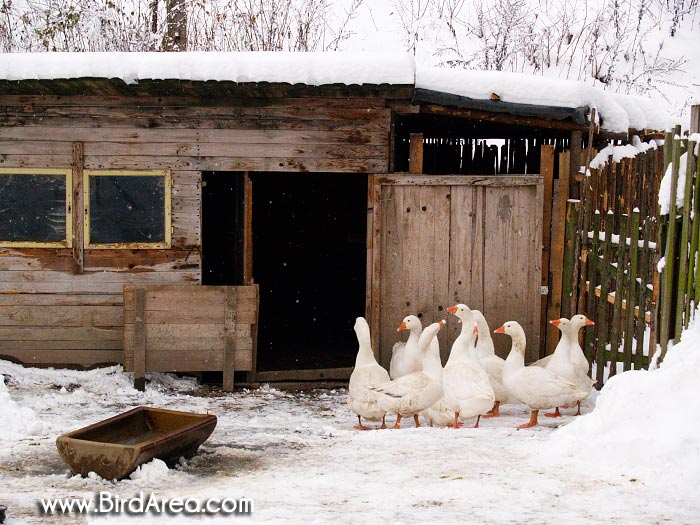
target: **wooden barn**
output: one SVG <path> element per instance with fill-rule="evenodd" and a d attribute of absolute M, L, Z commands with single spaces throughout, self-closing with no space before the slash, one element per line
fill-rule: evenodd
<path fill-rule="evenodd" d="M 603 110 L 594 127 L 589 106 L 525 103 L 495 89 L 478 98 L 441 86 L 464 83 L 460 72 L 417 70 L 411 56 L 320 54 L 139 53 L 0 55 L 0 357 L 29 365 L 80 366 L 121 363 L 140 378 L 144 371 L 224 371 L 225 388 L 235 379 L 249 382 L 348 378 L 358 348 L 352 328 L 356 316 L 369 318 L 376 352 L 387 366 L 402 317 L 415 312 L 426 323 L 448 317 L 445 308 L 459 301 L 482 310 L 493 328 L 513 318 L 525 326 L 531 360 L 544 352 L 545 318 L 556 312 L 550 263 L 561 259 L 563 235 L 562 203 L 577 190 L 576 176 L 591 138 L 626 138 L 628 126 L 607 126 Z M 454 318 L 440 335 L 444 357 L 459 328 Z M 511 342 L 495 337 L 498 351 L 505 355 Z"/>

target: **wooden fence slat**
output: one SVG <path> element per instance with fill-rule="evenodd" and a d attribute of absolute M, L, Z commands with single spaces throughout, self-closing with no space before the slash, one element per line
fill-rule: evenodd
<path fill-rule="evenodd" d="M 695 173 L 691 174 L 694 179 L 693 184 L 693 205 L 694 215 L 692 220 L 691 235 L 691 242 L 689 254 L 689 263 L 686 288 L 687 292 L 687 297 L 685 315 L 687 320 L 691 318 L 691 305 L 694 303 L 697 308 L 698 302 L 698 296 L 700 289 L 696 274 L 696 254 L 697 256 L 700 240 L 700 218 L 697 214 L 700 210 L 700 163 L 696 158 L 695 167 Z M 686 173 L 686 177 L 691 176 Z"/>
<path fill-rule="evenodd" d="M 624 371 L 631 370 L 632 354 L 632 346 L 635 320 L 634 311 L 636 305 L 637 291 L 637 275 L 639 228 L 640 216 L 639 209 L 635 208 L 633 211 L 631 221 L 631 231 L 629 251 L 629 258 L 630 262 L 627 281 L 628 283 L 626 299 L 627 301 L 626 318 L 624 334 Z M 643 344 L 643 340 L 637 342 L 637 350 L 641 351 Z M 640 324 L 645 324 L 641 320 Z"/>
<path fill-rule="evenodd" d="M 628 217 L 626 214 L 621 214 L 619 221 L 619 239 L 617 247 L 617 265 L 614 279 L 615 297 L 616 299 L 613 310 L 613 316 L 611 330 L 611 352 L 615 355 L 619 350 L 622 333 L 622 303 L 625 296 L 624 283 L 625 278 L 624 274 L 626 266 L 626 236 Z M 609 377 L 616 375 L 616 363 L 611 361 L 609 373 Z"/>
<path fill-rule="evenodd" d="M 228 392 L 233 391 L 234 383 L 234 367 L 235 345 L 236 313 L 237 301 L 236 303 L 237 293 L 237 289 L 228 285 L 225 289 L 225 311 L 224 334 L 224 353 L 223 376 L 223 391 Z"/>
<path fill-rule="evenodd" d="M 586 299 L 586 314 L 589 318 L 596 319 L 595 311 L 596 305 L 594 289 L 596 289 L 598 282 L 598 267 L 600 266 L 599 249 L 599 236 L 601 220 L 600 212 L 596 209 L 591 219 L 593 227 L 593 237 L 591 241 L 591 246 L 588 258 L 587 269 L 588 285 Z M 589 366 L 594 361 L 595 330 L 585 330 L 584 341 L 584 352 L 589 361 Z"/>
<path fill-rule="evenodd" d="M 137 390 L 144 391 L 145 387 L 146 357 L 146 336 L 145 323 L 146 301 L 146 293 L 144 288 L 136 288 L 134 292 L 135 298 L 135 306 L 134 329 L 133 333 L 134 341 L 133 345 L 134 351 L 134 386 Z"/>
<path fill-rule="evenodd" d="M 604 221 L 605 239 L 603 246 L 603 256 L 601 264 L 600 294 L 598 321 L 596 325 L 597 338 L 596 359 L 596 379 L 598 388 L 602 387 L 604 379 L 604 369 L 606 346 L 609 340 L 608 327 L 608 310 L 609 312 L 607 297 L 609 289 L 609 278 L 612 247 L 612 233 L 614 221 L 614 215 L 612 211 L 608 211 L 604 219 L 601 217 Z M 615 364 L 611 363 L 611 369 Z"/>
<path fill-rule="evenodd" d="M 574 283 L 578 280 L 574 270 L 574 262 L 576 254 L 576 246 L 577 232 L 579 217 L 580 201 L 576 200 L 568 200 L 566 204 L 565 246 L 564 252 L 562 289 L 561 316 L 569 319 L 576 308 L 572 306 L 572 292 Z"/>
<path fill-rule="evenodd" d="M 685 315 L 686 307 L 686 299 L 688 268 L 688 260 L 690 229 L 690 211 L 692 199 L 692 190 L 693 176 L 695 165 L 693 152 L 691 147 L 693 143 L 689 142 L 688 145 L 686 171 L 681 227 L 681 235 L 679 257 L 679 262 L 676 297 L 676 317 L 674 330 L 676 337 L 680 337 L 681 331 L 683 326 L 687 326 L 688 319 Z"/>
<path fill-rule="evenodd" d="M 554 173 L 554 145 L 541 145 L 540 168 L 540 172 L 543 178 L 544 204 L 543 208 L 542 275 L 541 286 L 547 287 L 551 284 L 549 277 L 551 249 L 551 228 Z M 549 293 L 541 295 L 541 319 L 546 321 Z M 546 348 L 547 330 L 549 324 L 545 322 L 541 322 L 540 339 L 542 348 Z"/>

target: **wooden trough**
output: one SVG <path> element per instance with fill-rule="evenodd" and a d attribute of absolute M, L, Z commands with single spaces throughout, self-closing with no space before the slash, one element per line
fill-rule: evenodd
<path fill-rule="evenodd" d="M 59 453 L 74 474 L 85 476 L 92 471 L 106 479 L 124 479 L 139 466 L 155 458 L 165 461 L 175 460 L 182 456 L 188 458 L 195 455 L 199 447 L 212 433 L 217 423 L 217 416 L 208 414 L 199 414 L 146 407 L 139 407 L 75 431 L 59 436 L 56 442 Z"/>

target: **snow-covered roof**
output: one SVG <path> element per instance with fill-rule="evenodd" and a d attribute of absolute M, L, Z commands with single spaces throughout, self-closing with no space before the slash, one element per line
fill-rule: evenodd
<path fill-rule="evenodd" d="M 497 101 L 503 104 L 551 108 L 567 108 L 586 111 L 588 118 L 593 107 L 597 110 L 596 120 L 603 129 L 614 132 L 627 132 L 629 128 L 663 130 L 672 126 L 675 122 L 650 99 L 610 93 L 582 82 L 505 72 L 464 70 L 426 67 L 417 68 L 412 55 L 399 53 L 346 53 L 317 52 L 307 53 L 275 52 L 185 52 L 181 53 L 58 53 L 0 54 L 0 79 L 12 81 L 90 78 L 120 79 L 129 85 L 143 80 L 230 81 L 240 83 L 260 82 L 302 84 L 313 86 L 332 84 L 360 85 L 365 84 L 415 85 L 415 89 L 443 93 L 478 101 Z"/>

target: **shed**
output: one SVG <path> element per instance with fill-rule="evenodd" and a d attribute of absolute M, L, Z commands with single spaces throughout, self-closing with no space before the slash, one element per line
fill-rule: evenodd
<path fill-rule="evenodd" d="M 630 127 L 657 127 L 655 122 L 630 122 L 630 112 L 604 92 L 577 84 L 515 75 L 416 68 L 411 56 L 328 53 L 100 53 L 70 54 L 0 55 L 0 356 L 30 365 L 85 366 L 122 362 L 126 369 L 235 370 L 249 381 L 347 379 L 357 348 L 352 326 L 356 316 L 367 315 L 380 361 L 387 367 L 399 322 L 408 313 L 418 313 L 425 324 L 446 317 L 445 307 L 460 301 L 482 310 L 493 327 L 509 319 L 519 320 L 526 329 L 530 360 L 542 354 L 543 312 L 540 286 L 549 284 L 548 262 L 552 190 L 563 172 L 573 181 L 590 131 L 598 136 L 626 138 Z M 445 357 L 458 328 L 452 324 L 440 337 Z M 133 352 L 140 345 L 158 347 L 143 359 Z M 497 339 L 498 353 L 506 354 L 510 342 Z M 167 365 L 156 365 L 156 353 L 168 353 Z M 553 156 L 571 150 L 567 161 Z M 594 123 L 590 122 L 592 108 L 599 110 Z"/>

